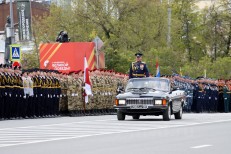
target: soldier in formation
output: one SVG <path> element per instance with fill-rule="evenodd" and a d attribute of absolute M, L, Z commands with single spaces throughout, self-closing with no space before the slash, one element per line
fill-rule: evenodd
<path fill-rule="evenodd" d="M 0 119 L 13 119 L 28 118 L 51 117 L 57 116 L 59 113 L 59 100 L 61 92 L 60 81 L 58 72 L 52 71 L 35 69 L 31 70 L 21 70 L 21 67 L 12 67 L 11 65 L 3 64 L 5 65 L 0 64 Z"/>
<path fill-rule="evenodd" d="M 172 77 L 171 76 L 173 84 L 178 87 L 180 88 L 178 89 L 185 90 L 186 96 L 186 102 L 184 105 L 184 111 L 187 112 L 198 112 L 196 113 L 205 112 L 230 112 L 231 106 L 230 108 L 231 100 L 230 102 L 231 86 L 231 80 L 225 80 L 221 79 L 217 80 L 203 78 L 199 78 L 195 80 L 177 75 Z"/>
<path fill-rule="evenodd" d="M 114 72 L 114 71 L 100 69 L 102 70 L 95 70 L 97 69 L 90 71 L 90 77 L 93 95 L 89 97 L 89 102 L 85 104 L 84 101 L 84 93 L 83 89 L 84 85 L 83 77 L 84 73 L 83 71 L 78 71 L 70 72 L 68 76 L 67 77 L 67 109 L 71 116 L 93 115 L 106 114 L 111 114 L 115 112 L 113 108 L 114 103 L 114 99 L 117 93 L 116 91 L 117 89 L 117 85 L 120 84 L 124 87 L 128 79 L 128 76 L 124 74 Z M 64 106 L 65 101 L 64 100 L 60 106 Z M 62 84 L 62 79 L 61 81 L 61 86 Z M 65 110 L 61 108 L 60 110 Z"/>
<path fill-rule="evenodd" d="M 116 111 L 113 108 L 115 96 L 122 91 L 131 75 L 129 76 L 125 74 L 119 73 L 109 70 L 102 69 L 98 70 L 97 69 L 90 71 L 91 86 L 93 95 L 89 97 L 89 102 L 85 105 L 84 98 L 84 72 L 80 70 L 68 73 L 59 73 L 56 71 L 36 69 L 22 71 L 20 67 L 12 67 L 8 65 L 4 65 L 0 64 L 0 119 L 31 118 L 50 117 L 54 117 L 60 114 L 65 114 L 69 113 L 72 116 L 76 116 L 93 115 L 112 114 Z M 216 80 L 201 78 L 194 80 L 190 78 L 175 75 L 173 76 L 162 76 L 170 79 L 172 86 L 176 86 L 185 91 L 186 95 L 186 102 L 184 105 L 184 112 L 230 112 L 231 104 L 231 80 Z M 142 69 L 142 66 L 136 67 L 136 70 Z M 143 73 L 148 77 L 150 73 Z"/>

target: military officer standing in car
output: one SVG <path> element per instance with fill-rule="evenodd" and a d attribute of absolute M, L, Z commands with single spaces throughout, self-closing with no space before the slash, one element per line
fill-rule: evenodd
<path fill-rule="evenodd" d="M 149 77 L 149 72 L 147 66 L 145 62 L 142 62 L 142 55 L 144 54 L 140 53 L 137 53 L 135 54 L 136 58 L 136 62 L 132 62 L 131 66 L 130 67 L 129 78 L 138 78 Z"/>

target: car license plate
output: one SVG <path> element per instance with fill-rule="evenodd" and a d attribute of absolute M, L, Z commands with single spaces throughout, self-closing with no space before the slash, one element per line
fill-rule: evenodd
<path fill-rule="evenodd" d="M 147 109 L 147 105 L 132 105 L 131 104 L 130 109 Z"/>

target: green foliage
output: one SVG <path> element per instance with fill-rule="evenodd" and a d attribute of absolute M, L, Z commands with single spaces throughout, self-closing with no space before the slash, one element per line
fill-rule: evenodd
<path fill-rule="evenodd" d="M 39 68 L 39 62 L 38 55 L 36 51 L 32 51 L 34 52 L 23 53 L 22 55 L 22 59 L 21 61 L 23 69 Z"/>
<path fill-rule="evenodd" d="M 229 11 L 227 11 L 227 4 L 228 0 L 220 0 L 219 6 L 199 10 L 195 4 L 197 0 L 174 0 L 169 6 L 165 0 L 161 5 L 159 0 L 94 0 L 73 0 L 72 5 L 63 7 L 52 5 L 50 8 L 50 14 L 42 18 L 34 20 L 33 26 L 34 36 L 38 47 L 40 43 L 49 42 L 54 42 L 57 35 L 61 30 L 66 30 L 72 42 L 91 41 L 98 35 L 104 42 L 104 46 L 103 50 L 105 53 L 106 65 L 107 69 L 112 69 L 116 71 L 127 73 L 131 62 L 135 60 L 134 54 L 139 50 L 144 53 L 143 59 L 147 64 L 151 73 L 155 74 L 156 70 L 155 68 L 156 58 L 158 58 L 161 74 L 167 74 L 178 73 L 181 67 L 183 74 L 195 77 L 203 75 L 206 68 L 207 72 L 207 77 L 218 78 L 222 77 L 226 78 L 230 78 L 230 49 L 231 35 L 230 22 L 231 16 Z M 171 25 L 171 46 L 167 47 L 168 11 L 168 7 L 172 8 Z M 36 58 L 28 57 L 32 55 L 26 55 L 27 61 L 33 60 L 30 65 L 38 66 Z M 222 7 L 224 11 L 219 11 Z"/>
<path fill-rule="evenodd" d="M 183 76 L 184 75 L 186 75 L 194 77 L 203 76 L 206 69 L 206 76 L 209 78 L 220 78 L 229 79 L 231 75 L 231 58 L 227 57 L 221 58 L 222 57 L 218 58 L 215 62 L 212 62 L 212 59 L 208 57 L 204 57 L 198 62 L 200 63 L 187 63 L 182 69 Z"/>

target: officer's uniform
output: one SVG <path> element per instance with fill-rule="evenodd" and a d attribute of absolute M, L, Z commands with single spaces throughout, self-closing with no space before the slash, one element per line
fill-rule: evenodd
<path fill-rule="evenodd" d="M 0 74 L 0 120 L 5 118 L 4 113 L 4 107 L 5 93 L 5 77 L 3 73 L 1 71 Z M 2 65 L 2 63 L 0 66 L 1 69 Z"/>
<path fill-rule="evenodd" d="M 229 92 L 230 92 L 228 87 L 227 86 L 226 84 L 223 88 L 223 92 L 224 104 L 224 110 L 226 113 L 229 112 L 230 98 Z"/>
<path fill-rule="evenodd" d="M 136 61 L 138 62 L 132 62 L 130 69 L 129 76 L 129 78 L 138 78 L 149 77 L 149 73 L 146 63 L 141 61 Z M 137 53 L 134 55 L 138 58 L 142 56 L 142 54 L 141 53 Z"/>

